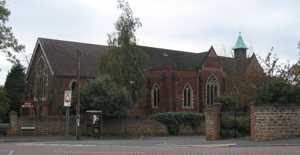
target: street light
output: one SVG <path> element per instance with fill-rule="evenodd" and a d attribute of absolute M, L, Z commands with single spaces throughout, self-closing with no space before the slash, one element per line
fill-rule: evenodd
<path fill-rule="evenodd" d="M 80 69 L 81 65 L 80 67 L 81 63 L 80 60 L 81 54 L 79 50 L 77 52 L 77 98 L 76 113 L 76 139 L 79 140 L 80 138 L 80 75 L 81 77 L 80 73 L 81 75 L 80 71 L 81 67 Z"/>

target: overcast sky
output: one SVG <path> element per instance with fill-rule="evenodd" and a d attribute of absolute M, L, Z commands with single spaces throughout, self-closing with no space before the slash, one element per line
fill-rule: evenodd
<path fill-rule="evenodd" d="M 299 55 L 297 44 L 300 39 L 300 0 L 294 0 L 213 0 L 129 0 L 135 16 L 140 18 L 143 25 L 137 32 L 138 44 L 142 45 L 181 50 L 193 52 L 200 52 L 207 51 L 212 44 L 216 48 L 217 54 L 222 55 L 231 56 L 231 49 L 235 42 L 239 31 L 241 32 L 248 47 L 259 56 L 264 57 L 273 45 L 275 53 L 283 60 L 294 62 L 298 59 Z M 117 20 L 119 13 L 116 0 L 8 0 L 7 5 L 11 12 L 9 25 L 13 27 L 13 31 L 20 42 L 26 46 L 26 55 L 30 55 L 33 51 L 34 46 L 38 37 L 42 37 L 66 40 L 85 42 L 106 45 L 107 34 L 114 31 L 113 23 Z M 6 75 L 11 65 L 2 58 L 0 61 L 0 66 L 2 70 L 0 73 L 0 84 L 4 83 Z M 23 63 L 27 64 L 24 58 L 22 58 Z"/>

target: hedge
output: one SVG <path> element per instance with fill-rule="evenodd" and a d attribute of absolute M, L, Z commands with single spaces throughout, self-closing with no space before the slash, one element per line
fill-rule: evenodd
<path fill-rule="evenodd" d="M 258 105 L 263 104 L 271 104 L 269 105 L 276 104 L 285 104 L 283 105 L 290 104 L 300 104 L 300 87 L 290 84 L 283 80 L 274 79 L 267 82 L 266 83 L 260 90 L 259 88 L 256 98 L 255 97 L 257 106 Z"/>
<path fill-rule="evenodd" d="M 195 128 L 199 126 L 202 120 L 204 120 L 204 116 L 202 113 L 188 112 L 166 112 L 164 113 L 157 113 L 152 115 L 151 118 L 162 123 L 167 126 L 169 134 L 172 135 L 177 135 L 179 132 L 179 126 L 182 125 L 189 125 L 193 128 Z"/>

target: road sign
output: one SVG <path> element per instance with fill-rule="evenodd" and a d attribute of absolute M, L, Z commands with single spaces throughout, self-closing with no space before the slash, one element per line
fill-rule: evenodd
<path fill-rule="evenodd" d="M 23 103 L 21 107 L 24 108 L 33 108 L 34 107 L 32 103 L 30 102 L 25 102 L 24 105 Z"/>
<path fill-rule="evenodd" d="M 64 106 L 66 107 L 70 107 L 71 105 L 72 95 L 72 91 L 70 90 L 65 90 L 64 95 Z"/>

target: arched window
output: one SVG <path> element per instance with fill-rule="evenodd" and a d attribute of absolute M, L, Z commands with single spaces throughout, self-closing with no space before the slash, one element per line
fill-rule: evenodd
<path fill-rule="evenodd" d="M 209 104 L 213 104 L 215 100 L 219 93 L 219 90 L 217 78 L 213 75 L 210 75 L 207 80 L 206 85 L 206 103 Z"/>
<path fill-rule="evenodd" d="M 152 108 L 158 108 L 160 100 L 160 93 L 159 86 L 158 84 L 154 84 L 151 90 L 151 100 Z"/>
<path fill-rule="evenodd" d="M 38 62 L 36 69 L 35 86 L 34 85 L 35 91 L 35 98 L 39 104 L 41 104 L 45 102 L 47 100 L 48 96 L 48 73 L 47 66 L 43 58 L 41 57 Z"/>
<path fill-rule="evenodd" d="M 186 108 L 192 108 L 193 98 L 193 90 L 190 84 L 188 84 L 184 87 L 183 92 L 183 107 Z"/>

